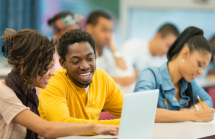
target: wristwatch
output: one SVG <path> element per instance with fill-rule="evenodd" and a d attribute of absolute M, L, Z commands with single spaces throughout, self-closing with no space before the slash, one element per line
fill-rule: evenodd
<path fill-rule="evenodd" d="M 122 56 L 121 52 L 117 50 L 113 53 L 113 54 L 115 58 L 121 58 Z"/>

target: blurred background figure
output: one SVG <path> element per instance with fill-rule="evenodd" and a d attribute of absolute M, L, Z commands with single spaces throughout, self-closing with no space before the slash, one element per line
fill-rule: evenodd
<path fill-rule="evenodd" d="M 98 68 L 102 68 L 103 64 L 108 65 L 107 61 L 115 63 L 115 67 L 106 67 L 110 69 L 105 71 L 108 73 L 121 88 L 124 93 L 129 93 L 133 92 L 132 84 L 136 81 L 135 75 L 133 71 L 135 67 L 141 70 L 141 66 L 148 66 L 143 64 L 128 64 L 132 58 L 133 55 L 129 56 L 134 50 L 129 51 L 128 57 L 124 59 L 124 47 L 131 40 L 138 40 L 140 43 L 145 41 L 149 43 L 154 38 L 160 35 L 156 35 L 160 27 L 166 23 L 170 23 L 176 27 L 180 32 L 189 26 L 194 26 L 203 29 L 205 37 L 209 40 L 211 39 L 215 32 L 215 1 L 209 0 L 189 0 L 181 2 L 180 0 L 151 0 L 149 1 L 135 0 L 59 0 L 13 0 L 0 0 L 0 34 L 7 28 L 11 28 L 17 31 L 24 29 L 35 29 L 40 31 L 44 35 L 46 35 L 50 38 L 55 37 L 59 39 L 60 35 L 68 29 L 69 30 L 75 28 L 81 28 L 90 31 L 87 27 L 87 20 L 92 12 L 97 11 L 103 11 L 109 15 L 110 19 L 106 18 L 100 18 L 96 24 L 91 28 L 95 32 L 91 32 L 95 38 L 98 45 L 97 51 L 98 57 L 97 62 Z M 211 69 L 206 69 L 202 77 L 196 80 L 203 88 L 207 90 L 215 86 L 215 79 L 209 78 L 207 71 L 213 69 L 213 64 Z M 1 51 L 0 54 L 0 81 L 10 72 L 11 68 L 6 65 L 6 58 L 3 58 Z M 157 55 L 156 61 L 147 61 L 150 65 L 165 60 L 165 56 L 161 56 L 166 51 L 160 48 L 155 50 L 157 52 L 151 52 L 152 56 Z M 67 15 L 74 15 L 70 13 L 75 13 L 75 15 L 81 15 L 83 16 L 81 23 L 76 23 L 71 26 L 70 25 L 72 17 Z M 108 26 L 109 30 L 105 30 L 105 33 L 103 31 L 97 30 L 103 24 Z M 105 54 L 111 57 L 104 63 L 99 64 Z M 135 56 L 139 54 L 142 50 L 138 50 Z M 135 44 L 129 49 L 137 47 Z M 144 59 L 149 56 L 144 55 Z M 67 21 L 60 24 L 61 21 Z M 103 34 L 108 34 L 103 36 Z"/>
<path fill-rule="evenodd" d="M 208 77 L 213 80 L 215 79 L 215 35 L 213 35 L 213 37 L 209 40 L 210 46 L 211 44 L 213 54 L 211 59 L 211 63 L 210 61 L 208 68 L 205 70 L 209 70 L 208 71 Z M 212 86 L 206 89 L 206 90 L 211 97 L 213 101 L 214 99 L 215 101 L 215 86 Z M 213 106 L 215 109 L 215 103 L 214 101 Z M 205 77 L 203 78 L 207 78 L 207 76 Z"/>
<path fill-rule="evenodd" d="M 133 39 L 126 41 L 124 45 L 122 46 L 122 50 L 123 56 L 127 64 L 128 65 L 132 67 L 136 74 L 136 78 L 140 71 L 151 66 L 159 66 L 166 62 L 167 61 L 166 54 L 170 47 L 176 39 L 179 34 L 179 32 L 177 28 L 172 24 L 167 23 L 161 26 L 158 30 L 154 37 L 150 40 L 137 39 Z"/>
<path fill-rule="evenodd" d="M 209 41 L 210 44 L 212 48 L 213 54 L 213 55 L 211 59 L 211 61 L 209 65 L 208 74 L 211 78 L 215 78 L 215 34 Z"/>
<path fill-rule="evenodd" d="M 209 41 L 210 44 L 212 48 L 213 52 L 214 55 L 215 53 L 215 35 L 213 35 L 213 36 Z"/>
<path fill-rule="evenodd" d="M 83 20 L 83 16 L 81 15 L 76 14 L 69 12 L 63 12 L 56 14 L 54 17 L 48 20 L 48 25 L 52 27 L 53 33 L 58 40 L 61 36 L 61 35 L 70 30 L 79 29 L 81 24 Z"/>
<path fill-rule="evenodd" d="M 57 14 L 52 18 L 48 20 L 48 25 L 52 28 L 54 36 L 55 36 L 57 40 L 59 40 L 61 36 L 61 35 L 70 30 L 79 29 L 83 20 L 83 16 L 81 15 L 76 14 L 69 12 L 61 12 Z M 54 71 L 62 67 L 61 66 L 59 62 L 59 56 L 57 52 L 57 50 L 55 47 L 55 52 L 56 62 L 54 67 Z"/>
<path fill-rule="evenodd" d="M 116 74 L 118 74 L 124 71 L 127 71 L 127 68 L 123 59 L 122 58 L 121 52 L 118 50 L 113 42 L 113 23 L 112 18 L 108 13 L 104 11 L 99 10 L 97 11 L 93 11 L 88 17 L 86 23 L 86 30 L 93 35 L 94 38 L 96 42 L 96 51 L 97 55 L 96 60 L 97 68 L 103 69 L 106 72 L 114 79 L 116 83 L 122 85 L 124 84 L 124 80 L 119 78 L 115 78 Z"/>

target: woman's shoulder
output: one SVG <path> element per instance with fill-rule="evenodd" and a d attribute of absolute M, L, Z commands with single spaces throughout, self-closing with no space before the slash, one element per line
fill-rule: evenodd
<path fill-rule="evenodd" d="M 154 83 L 152 84 L 158 85 L 156 84 L 161 84 L 162 80 L 162 76 L 160 74 L 159 68 L 157 67 L 149 67 L 145 69 L 140 72 L 138 76 L 137 83 L 143 82 L 147 83 L 146 82 Z"/>
<path fill-rule="evenodd" d="M 142 76 L 140 75 L 144 76 L 142 75 L 147 76 L 156 76 L 160 75 L 160 72 L 159 67 L 155 67 L 151 66 L 153 67 L 149 67 L 145 69 L 144 69 L 141 71 L 140 71 L 139 75 Z"/>

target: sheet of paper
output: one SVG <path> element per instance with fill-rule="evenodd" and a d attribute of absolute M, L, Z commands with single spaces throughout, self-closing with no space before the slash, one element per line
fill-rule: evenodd
<path fill-rule="evenodd" d="M 98 135 L 94 136 L 71 136 L 59 138 L 57 139 L 91 139 L 89 138 L 98 139 L 117 139 L 118 137 L 119 136 L 115 136 L 101 135 Z"/>
<path fill-rule="evenodd" d="M 92 136 L 88 138 L 99 138 L 102 139 L 100 138 L 105 139 L 107 138 L 108 139 L 108 138 L 111 139 L 117 139 L 119 137 L 117 136 L 110 136 L 102 135 L 98 135 L 96 136 Z"/>
<path fill-rule="evenodd" d="M 215 124 L 215 113 L 214 116 L 214 120 L 213 120 L 209 122 L 195 122 L 189 121 L 183 122 L 179 122 L 177 123 L 182 123 L 195 124 Z"/>

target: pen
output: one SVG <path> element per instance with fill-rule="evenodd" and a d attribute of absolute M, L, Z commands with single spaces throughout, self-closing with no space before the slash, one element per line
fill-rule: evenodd
<path fill-rule="evenodd" d="M 199 96 L 197 94 L 197 97 L 203 109 L 204 109 L 204 107 Z"/>

